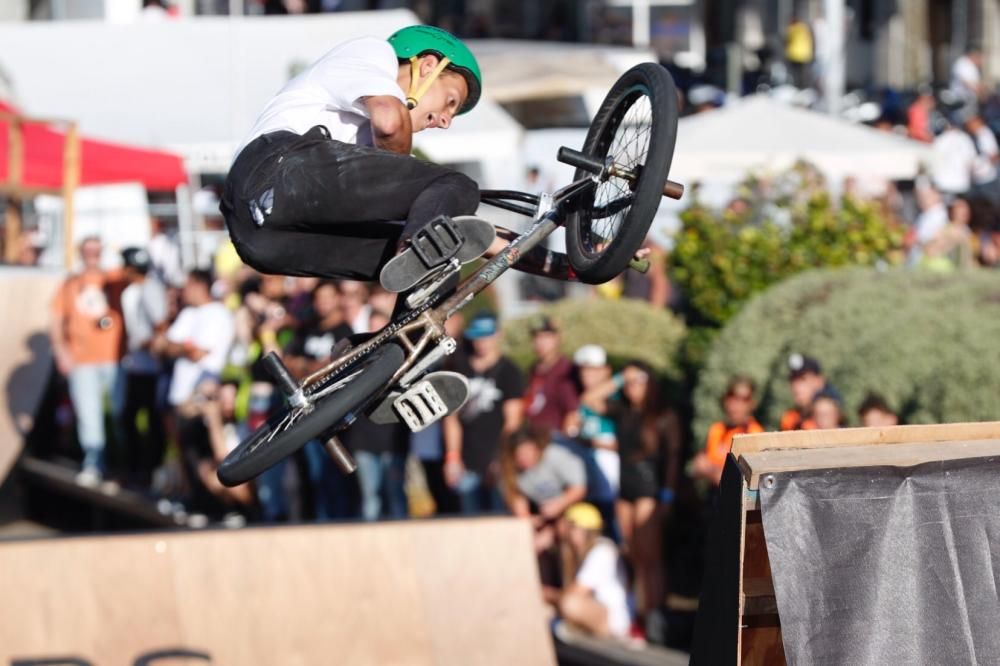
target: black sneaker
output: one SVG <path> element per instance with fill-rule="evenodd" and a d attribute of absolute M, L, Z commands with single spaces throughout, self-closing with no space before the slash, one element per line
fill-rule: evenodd
<path fill-rule="evenodd" d="M 380 283 L 386 290 L 397 293 L 411 289 L 454 258 L 462 265 L 481 256 L 491 246 L 497 232 L 491 223 L 474 216 L 460 216 L 452 218 L 440 215 L 417 232 L 408 247 L 387 262 L 380 272 Z"/>
<path fill-rule="evenodd" d="M 426 381 L 433 387 L 435 402 L 439 402 L 440 412 L 432 409 L 433 415 L 425 413 L 420 429 L 441 418 L 458 410 L 468 399 L 470 389 L 468 379 L 459 373 L 448 371 L 435 371 L 427 374 L 404 394 L 398 391 L 391 392 L 369 415 L 372 422 L 382 424 L 395 423 L 400 421 L 399 406 L 395 404 L 400 397 L 409 396 L 414 400 L 422 400 L 418 386 Z M 413 423 L 406 424 L 413 429 Z"/>

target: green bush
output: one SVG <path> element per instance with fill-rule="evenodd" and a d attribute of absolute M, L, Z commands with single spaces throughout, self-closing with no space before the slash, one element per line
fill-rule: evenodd
<path fill-rule="evenodd" d="M 679 319 L 667 311 L 636 300 L 569 299 L 545 306 L 540 313 L 509 321 L 504 323 L 505 351 L 523 368 L 527 369 L 533 361 L 530 329 L 542 313 L 559 323 L 562 333 L 562 350 L 568 357 L 583 344 L 599 344 L 606 350 L 613 365 L 619 366 L 625 362 L 636 359 L 645 361 L 666 378 L 677 379 L 680 375 L 677 359 L 679 348 L 685 336 L 685 328 Z"/>
<path fill-rule="evenodd" d="M 828 379 L 844 396 L 846 417 L 856 425 L 856 408 L 869 390 L 881 393 L 909 424 L 993 420 L 1000 417 L 1000 280 L 995 272 L 978 271 L 945 275 L 906 271 L 851 268 L 808 272 L 784 282 L 748 303 L 720 332 L 701 373 L 694 397 L 696 441 L 703 442 L 709 425 L 723 415 L 718 401 L 731 374 L 746 374 L 757 380 L 760 404 L 757 413 L 765 427 L 776 428 L 782 411 L 793 405 L 787 381 L 786 361 L 790 353 L 801 352 L 818 358 Z"/>
<path fill-rule="evenodd" d="M 694 312 L 694 321 L 712 326 L 722 325 L 738 312 L 746 300 L 785 278 L 810 268 L 902 262 L 902 230 L 888 219 L 875 204 L 846 198 L 836 207 L 812 168 L 800 165 L 772 180 L 749 179 L 740 187 L 743 207 L 716 213 L 696 202 L 681 215 L 682 223 L 671 258 L 670 276 L 684 292 Z"/>

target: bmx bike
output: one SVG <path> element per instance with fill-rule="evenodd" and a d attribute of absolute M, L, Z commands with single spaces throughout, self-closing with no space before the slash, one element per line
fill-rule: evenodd
<path fill-rule="evenodd" d="M 635 259 L 663 196 L 680 199 L 684 187 L 668 179 L 676 137 L 677 98 L 672 76 L 658 64 L 642 63 L 625 72 L 610 89 L 589 128 L 582 151 L 561 147 L 556 159 L 576 168 L 573 182 L 552 193 L 532 194 L 509 190 L 482 190 L 481 202 L 532 218 L 526 231 L 521 235 L 498 227 L 498 235 L 511 242 L 454 288 L 454 282 L 461 265 L 453 258 L 405 296 L 406 307 L 381 330 L 299 382 L 292 377 L 278 356 L 272 353 L 262 360 L 285 398 L 285 406 L 231 451 L 217 469 L 220 482 L 231 487 L 248 481 L 313 439 L 321 439 L 340 468 L 348 474 L 357 467 L 338 437 L 360 414 L 383 408 L 389 395 L 396 415 L 415 431 L 441 418 L 446 409 L 429 382 L 421 380 L 431 366 L 457 349 L 456 341 L 445 333 L 444 322 L 507 270 L 542 250 L 541 272 L 593 284 L 607 282 L 631 266 L 641 271 L 649 266 Z M 565 226 L 567 253 L 557 258 L 572 269 L 556 275 L 550 270 L 555 254 L 537 246 L 559 226 Z"/>

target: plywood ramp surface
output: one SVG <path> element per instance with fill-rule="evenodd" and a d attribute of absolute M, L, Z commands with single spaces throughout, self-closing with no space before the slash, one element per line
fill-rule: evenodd
<path fill-rule="evenodd" d="M 213 664 L 302 666 L 319 664 L 384 665 L 554 664 L 554 654 L 544 617 L 529 525 L 512 517 L 361 525 L 272 528 L 133 536 L 53 539 L 0 544 L 0 664 L 16 658 L 75 655 L 101 665 L 131 664 L 137 655 L 155 649 L 179 647 L 209 652 Z"/>
<path fill-rule="evenodd" d="M 43 395 L 52 365 L 48 334 L 50 303 L 62 279 L 61 274 L 35 269 L 0 268 L 0 310 L 3 314 L 0 329 L 0 376 L 3 386 L 0 408 L 0 483 L 5 478 L 20 451 L 24 436 L 31 429 L 35 412 Z"/>
<path fill-rule="evenodd" d="M 859 446 L 873 446 L 889 444 L 930 443 L 965 440 L 1000 439 L 1000 422 L 945 424 L 896 426 L 879 428 L 844 428 L 825 430 L 806 430 L 738 435 L 733 438 L 732 454 L 738 458 L 744 454 L 770 450 L 831 448 Z"/>

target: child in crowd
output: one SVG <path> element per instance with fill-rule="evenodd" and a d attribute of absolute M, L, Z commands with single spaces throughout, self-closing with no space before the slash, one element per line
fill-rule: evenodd
<path fill-rule="evenodd" d="M 812 415 L 811 419 L 815 429 L 835 429 L 845 426 L 845 421 L 840 404 L 836 397 L 826 392 L 821 392 L 814 398 L 811 410 Z"/>
<path fill-rule="evenodd" d="M 601 536 L 603 524 L 600 513 L 592 504 L 578 503 L 566 510 L 567 540 L 573 561 L 577 564 L 572 579 L 560 596 L 558 606 L 561 617 L 573 626 L 597 637 L 625 639 L 628 635 L 631 621 L 627 604 L 625 565 L 613 541 Z"/>
<path fill-rule="evenodd" d="M 865 427 L 885 427 L 894 426 L 899 424 L 899 418 L 895 411 L 891 408 L 886 400 L 881 395 L 874 393 L 868 393 L 862 402 L 858 409 L 858 416 L 860 424 Z"/>

